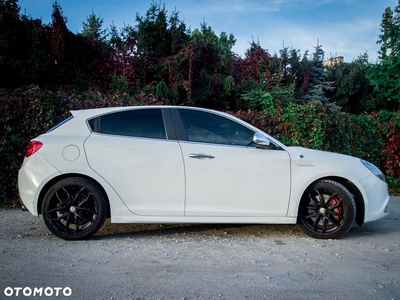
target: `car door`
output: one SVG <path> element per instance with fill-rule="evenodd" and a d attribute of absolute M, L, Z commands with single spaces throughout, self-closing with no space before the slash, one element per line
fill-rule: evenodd
<path fill-rule="evenodd" d="M 186 176 L 186 193 L 185 216 L 252 217 L 250 216 L 281 217 L 286 216 L 289 201 L 290 185 L 290 158 L 288 153 L 281 149 L 260 149 L 250 145 L 254 131 L 235 121 L 219 115 L 198 110 L 179 109 L 179 114 L 183 130 L 186 134 L 186 138 L 180 142 L 184 160 Z"/>
<path fill-rule="evenodd" d="M 184 169 L 180 147 L 176 140 L 168 139 L 162 112 L 160 108 L 152 108 L 150 109 L 136 109 L 113 113 L 98 117 L 89 121 L 93 131 L 85 143 L 85 149 L 89 166 L 108 182 L 120 196 L 130 211 L 138 215 L 158 216 L 184 216 Z"/>

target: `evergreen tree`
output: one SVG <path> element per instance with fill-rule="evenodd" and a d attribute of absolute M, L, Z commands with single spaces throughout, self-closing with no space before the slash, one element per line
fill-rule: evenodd
<path fill-rule="evenodd" d="M 92 12 L 87 18 L 87 22 L 82 22 L 83 28 L 81 34 L 84 36 L 93 38 L 96 40 L 101 41 L 105 40 L 107 30 L 103 30 L 101 29 L 104 21 L 104 18 L 99 17 L 95 15 L 93 11 Z"/>
<path fill-rule="evenodd" d="M 114 23 L 113 22 L 110 26 L 109 30 L 108 28 L 107 43 L 114 49 L 121 49 L 123 44 L 123 42 L 116 27 Z"/>
<path fill-rule="evenodd" d="M 223 31 L 219 36 L 214 32 L 210 26 L 203 22 L 200 29 L 196 29 L 191 33 L 188 48 L 189 69 L 188 84 L 188 102 L 198 106 L 221 109 L 226 106 L 231 97 L 229 97 L 234 79 L 230 74 L 233 62 L 233 55 L 232 48 L 236 41 L 232 34 L 228 35 Z"/>
<path fill-rule="evenodd" d="M 287 84 L 294 84 L 294 91 L 296 99 L 301 99 L 304 94 L 302 88 L 304 80 L 305 75 L 310 66 L 310 61 L 308 51 L 307 49 L 302 56 L 300 53 L 300 50 L 292 49 L 290 53 L 289 64 L 290 62 L 290 73 L 287 75 L 291 76 L 287 79 Z"/>
<path fill-rule="evenodd" d="M 274 94 L 280 95 L 278 99 L 285 103 L 294 102 L 302 102 L 302 98 L 304 94 L 302 87 L 308 87 L 309 78 L 309 74 L 311 71 L 311 62 L 308 57 L 308 51 L 305 52 L 303 56 L 300 54 L 300 50 L 291 48 L 290 51 L 287 47 L 279 51 L 280 56 L 279 59 L 282 65 L 282 71 L 274 77 L 276 82 L 277 80 L 279 84 L 274 84 Z M 282 89 L 282 94 L 278 89 Z"/>
<path fill-rule="evenodd" d="M 369 65 L 368 60 L 368 53 L 361 55 L 350 63 L 346 63 L 340 62 L 332 64 L 326 68 L 329 75 L 329 80 L 334 82 L 335 90 L 327 95 L 331 97 L 331 101 L 342 107 L 344 111 L 354 114 L 358 114 L 367 111 L 375 110 L 376 104 L 373 95 L 373 90 L 369 80 L 366 76 L 366 72 Z"/>
<path fill-rule="evenodd" d="M 334 89 L 333 82 L 328 80 L 328 75 L 323 65 L 324 57 L 324 52 L 322 49 L 322 45 L 318 44 L 315 48 L 315 52 L 312 59 L 311 64 L 307 86 L 306 92 L 303 97 L 303 101 L 306 103 L 312 100 L 321 101 L 324 105 L 328 106 L 332 105 L 324 92 L 328 91 L 332 91 Z"/>
<path fill-rule="evenodd" d="M 153 90 L 157 85 L 156 95 L 162 95 L 171 94 L 175 94 L 176 90 L 167 92 L 168 85 L 173 83 L 167 84 L 174 75 L 170 73 L 173 67 L 170 63 L 172 57 L 185 47 L 188 40 L 188 32 L 185 25 L 178 17 L 179 13 L 174 11 L 168 19 L 166 7 L 153 2 L 144 16 L 136 15 L 136 20 L 137 24 L 130 33 L 135 38 L 136 44 L 136 56 L 133 63 L 140 74 L 139 85 Z"/>
<path fill-rule="evenodd" d="M 393 12 L 388 6 L 385 11 L 382 17 L 381 27 L 380 29 L 381 33 L 377 42 L 381 47 L 379 52 L 379 57 L 380 61 L 376 64 L 372 65 L 368 71 L 368 76 L 370 79 L 378 98 L 377 104 L 379 108 L 393 109 L 394 110 L 399 109 L 400 105 L 400 24 L 400 0 L 399 1 Z"/>
<path fill-rule="evenodd" d="M 279 51 L 280 57 L 281 67 L 281 71 L 278 73 L 281 73 L 284 81 L 286 84 L 290 79 L 288 78 L 288 74 L 290 74 L 290 61 L 289 63 L 290 55 L 289 48 L 287 47 L 285 47 Z"/>
<path fill-rule="evenodd" d="M 17 0 L 0 0 L 0 84 L 4 87 L 13 86 L 16 82 L 21 83 L 23 80 L 22 75 L 24 64 L 29 54 L 26 47 L 27 41 L 24 27 L 19 17 L 20 8 Z"/>
<path fill-rule="evenodd" d="M 161 8 L 160 4 L 152 3 L 151 6 L 144 16 L 137 15 L 136 20 L 137 24 L 136 29 L 138 40 L 138 51 L 144 53 L 150 53 L 156 57 L 164 57 L 175 54 L 184 47 L 188 39 L 188 33 L 185 25 L 178 17 L 179 13 L 175 11 L 172 14 L 169 19 L 167 16 L 167 11 L 164 4 Z"/>
<path fill-rule="evenodd" d="M 67 17 L 64 17 L 62 9 L 59 3 L 55 2 L 53 5 L 52 19 L 51 30 L 51 38 L 50 53 L 54 61 L 54 66 L 58 71 L 58 76 L 61 78 L 65 78 L 65 73 L 70 71 L 68 67 L 69 49 L 70 45 L 69 40 L 70 31 L 68 29 L 66 25 L 67 21 Z"/>

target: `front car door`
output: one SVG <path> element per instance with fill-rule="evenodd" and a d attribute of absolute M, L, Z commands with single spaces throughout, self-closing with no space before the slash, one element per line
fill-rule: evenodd
<path fill-rule="evenodd" d="M 178 109 L 178 113 L 174 113 L 178 132 L 182 129 L 180 144 L 183 154 L 186 177 L 186 191 L 185 216 L 214 217 L 250 217 L 254 216 L 263 217 L 286 217 L 290 191 L 290 157 L 285 150 L 261 149 L 251 145 L 254 131 L 239 123 L 224 116 L 208 112 L 183 108 Z"/>

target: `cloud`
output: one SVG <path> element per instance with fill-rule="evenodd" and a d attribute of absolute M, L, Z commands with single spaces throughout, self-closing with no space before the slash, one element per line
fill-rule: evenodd
<path fill-rule="evenodd" d="M 318 7 L 334 2 L 334 0 L 318 0 L 320 1 L 312 0 L 223 0 L 219 1 L 209 0 L 207 1 L 197 2 L 195 5 L 195 10 L 196 14 L 208 14 L 231 13 L 239 13 L 243 14 L 259 12 L 276 12 L 281 11 L 285 9 L 302 8 L 314 8 Z M 193 9 L 193 3 L 190 8 Z"/>
<path fill-rule="evenodd" d="M 375 22 L 363 19 L 343 22 L 341 23 L 324 23 L 319 26 L 306 25 L 299 23 L 286 20 L 279 20 L 277 19 L 273 22 L 277 22 L 281 25 L 267 30 L 256 29 L 252 32 L 254 40 L 260 42 L 261 46 L 271 54 L 277 52 L 285 46 L 290 48 L 299 49 L 302 55 L 308 49 L 309 54 L 314 52 L 314 47 L 319 43 L 325 52 L 325 58 L 336 56 L 344 56 L 345 61 L 350 62 L 361 54 L 367 52 L 371 60 L 376 61 L 377 53 L 379 47 L 376 42 L 379 31 Z M 249 47 L 249 41 L 251 41 L 251 36 L 247 37 L 242 34 L 235 37 L 237 42 L 234 48 L 234 52 L 242 56 Z"/>

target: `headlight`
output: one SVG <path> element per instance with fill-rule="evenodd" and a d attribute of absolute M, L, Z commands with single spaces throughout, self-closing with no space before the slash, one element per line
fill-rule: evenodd
<path fill-rule="evenodd" d="M 367 168 L 375 175 L 380 179 L 385 182 L 385 177 L 384 175 L 379 168 L 372 164 L 367 161 L 361 159 L 361 163 Z"/>

